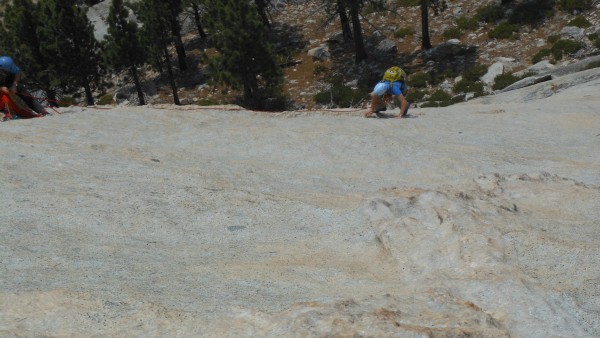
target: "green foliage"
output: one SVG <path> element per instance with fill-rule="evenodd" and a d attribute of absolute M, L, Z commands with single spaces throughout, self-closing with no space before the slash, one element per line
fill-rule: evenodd
<path fill-rule="evenodd" d="M 422 104 L 421 107 L 445 107 L 450 105 L 453 104 L 451 95 L 440 89 L 441 90 L 437 90 L 431 94 L 429 98 L 427 98 L 427 101 Z"/>
<path fill-rule="evenodd" d="M 327 72 L 328 70 L 329 69 L 325 66 L 319 64 L 317 65 L 316 65 L 313 71 L 314 76 L 315 75 L 319 75 Z"/>
<path fill-rule="evenodd" d="M 117 72 L 128 70 L 134 81 L 138 95 L 139 105 L 145 105 L 145 100 L 139 79 L 137 67 L 143 66 L 147 59 L 147 55 L 143 45 L 139 37 L 137 24 L 129 20 L 129 11 L 124 5 L 122 0 L 113 0 L 109 9 L 109 13 L 107 19 L 108 27 L 104 45 L 104 63 Z"/>
<path fill-rule="evenodd" d="M 98 105 L 110 105 L 115 103 L 114 99 L 112 94 L 105 94 L 98 99 L 97 102 Z"/>
<path fill-rule="evenodd" d="M 431 95 L 429 98 L 429 101 L 437 101 L 439 102 L 444 101 L 448 101 L 451 99 L 451 95 L 444 91 L 440 89 L 441 90 L 437 90 L 433 93 Z"/>
<path fill-rule="evenodd" d="M 458 27 L 459 28 L 463 30 L 476 30 L 479 26 L 479 21 L 476 17 L 472 17 L 462 16 L 456 19 L 456 23 Z"/>
<path fill-rule="evenodd" d="M 426 94 L 426 92 L 422 90 L 410 89 L 406 96 L 407 101 L 412 102 L 418 102 L 423 99 L 423 98 Z"/>
<path fill-rule="evenodd" d="M 0 15 L 3 17 L 0 21 L 1 26 L 0 35 L 0 40 L 3 53 L 9 54 L 20 66 L 26 76 L 26 81 L 30 84 L 38 85 L 47 91 L 50 87 L 50 82 L 59 82 L 56 78 L 56 73 L 46 66 L 49 61 L 40 52 L 41 42 L 37 34 L 37 28 L 42 26 L 39 16 L 39 6 L 31 0 L 16 0 L 7 5 Z"/>
<path fill-rule="evenodd" d="M 418 73 L 411 74 L 408 78 L 407 83 L 410 87 L 419 88 L 423 88 L 427 87 L 432 81 L 432 78 L 430 74 L 423 72 L 416 72 Z"/>
<path fill-rule="evenodd" d="M 600 67 L 600 61 L 594 61 L 596 62 L 592 62 L 585 67 L 586 70 Z"/>
<path fill-rule="evenodd" d="M 369 1 L 363 9 L 362 14 L 365 15 L 381 12 L 386 10 L 385 3 L 381 1 Z"/>
<path fill-rule="evenodd" d="M 600 37 L 599 37 L 595 39 L 593 43 L 593 44 L 596 48 L 600 49 Z"/>
<path fill-rule="evenodd" d="M 350 107 L 354 106 L 364 99 L 366 94 L 359 89 L 354 89 L 348 86 L 344 85 L 341 77 L 334 77 L 328 81 L 331 85 L 329 90 L 322 91 L 316 94 L 314 97 L 315 102 L 322 105 L 337 107 Z"/>
<path fill-rule="evenodd" d="M 440 83 L 449 78 L 454 78 L 458 76 L 459 75 L 457 72 L 450 68 L 449 68 L 441 72 L 436 72 L 434 73 L 432 83 L 437 84 L 435 83 Z"/>
<path fill-rule="evenodd" d="M 219 84 L 243 91 L 242 106 L 253 109 L 265 109 L 270 106 L 273 99 L 282 96 L 283 73 L 275 61 L 275 53 L 269 40 L 269 32 L 255 4 L 246 0 L 232 0 L 228 1 L 214 1 L 206 2 L 206 25 L 218 54 L 210 56 L 206 55 L 206 59 L 212 80 Z"/>
<path fill-rule="evenodd" d="M 139 38 L 137 24 L 129 20 L 129 13 L 122 0 L 113 0 L 109 10 L 109 14 L 107 18 L 108 28 L 104 48 L 105 53 L 104 58 L 107 64 L 117 71 L 128 69 L 143 65 L 146 59 L 145 51 Z"/>
<path fill-rule="evenodd" d="M 460 28 L 456 27 L 452 27 L 447 29 L 443 32 L 443 38 L 446 40 L 455 39 L 459 39 L 462 35 L 463 33 Z"/>
<path fill-rule="evenodd" d="M 513 75 L 512 73 L 504 73 L 506 74 L 501 74 L 495 77 L 494 82 L 494 86 L 493 84 L 492 89 L 497 90 L 501 90 L 518 81 L 522 79 L 521 78 Z"/>
<path fill-rule="evenodd" d="M 487 73 L 488 66 L 480 64 L 476 64 L 466 70 L 463 74 L 464 79 L 470 81 L 479 81 L 480 78 Z"/>
<path fill-rule="evenodd" d="M 551 48 L 552 54 L 555 60 L 561 60 L 564 54 L 574 54 L 583 47 L 583 44 L 580 42 L 572 40 L 567 40 L 563 39 L 556 42 Z"/>
<path fill-rule="evenodd" d="M 454 85 L 453 90 L 456 93 L 471 93 L 469 92 L 475 93 L 476 96 L 480 96 L 483 95 L 484 91 L 483 83 L 479 81 L 474 81 L 470 79 L 464 78 L 458 82 Z"/>
<path fill-rule="evenodd" d="M 511 23 L 520 24 L 536 25 L 538 24 L 548 17 L 553 15 L 553 10 L 554 0 L 529 0 L 525 1 L 519 1 L 513 9 L 508 19 Z"/>
<path fill-rule="evenodd" d="M 552 54 L 552 52 L 550 49 L 546 48 L 544 49 L 542 49 L 535 54 L 532 58 L 532 63 L 535 64 L 541 61 L 546 57 Z"/>
<path fill-rule="evenodd" d="M 47 23 L 36 30 L 41 41 L 52 41 L 52 43 L 45 43 L 40 46 L 40 52 L 49 61 L 49 65 L 56 73 L 62 88 L 68 91 L 73 91 L 82 87 L 86 88 L 87 104 L 94 104 L 91 87 L 100 82 L 100 45 L 94 35 L 94 28 L 87 16 L 87 10 L 77 5 L 77 0 L 47 0 L 40 3 L 41 8 L 41 20 Z"/>
<path fill-rule="evenodd" d="M 549 43 L 553 44 L 557 42 L 559 39 L 560 41 L 560 35 L 551 35 L 546 38 L 546 39 Z"/>
<path fill-rule="evenodd" d="M 505 22 L 498 25 L 498 26 L 493 29 L 489 31 L 488 35 L 490 38 L 503 39 L 514 39 L 517 37 L 514 33 L 519 31 L 519 25 L 515 24 L 511 24 L 507 22 Z"/>
<path fill-rule="evenodd" d="M 415 30 L 412 28 L 400 28 L 394 32 L 394 36 L 397 38 L 405 38 L 406 36 L 410 36 L 415 34 Z"/>
<path fill-rule="evenodd" d="M 209 98 L 200 98 L 196 103 L 197 105 L 202 106 L 210 106 L 223 104 L 224 103 L 220 101 L 215 99 Z"/>
<path fill-rule="evenodd" d="M 593 42 L 595 40 L 600 36 L 598 33 L 592 33 L 588 35 L 587 34 L 588 39 Z"/>
<path fill-rule="evenodd" d="M 495 22 L 501 20 L 504 16 L 504 9 L 499 5 L 488 5 L 480 7 L 476 10 L 476 17 L 479 21 L 483 21 L 487 23 Z"/>
<path fill-rule="evenodd" d="M 581 28 L 586 28 L 591 26 L 591 23 L 583 16 L 579 15 L 569 22 L 568 21 L 567 26 L 575 26 Z"/>
<path fill-rule="evenodd" d="M 61 100 L 59 101 L 58 106 L 61 107 L 67 107 L 77 105 L 77 101 L 74 97 L 70 96 L 63 96 Z"/>
<path fill-rule="evenodd" d="M 557 1 L 561 9 L 567 12 L 584 11 L 590 9 L 592 5 L 592 0 L 559 0 Z"/>
<path fill-rule="evenodd" d="M 398 0 L 398 4 L 396 4 L 400 7 L 408 7 L 419 6 L 420 4 L 420 0 Z"/>

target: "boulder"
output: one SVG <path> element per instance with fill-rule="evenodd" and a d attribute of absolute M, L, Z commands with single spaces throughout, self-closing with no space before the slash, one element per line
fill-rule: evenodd
<path fill-rule="evenodd" d="M 323 45 L 309 50 L 308 53 L 311 56 L 316 59 L 323 60 L 323 61 L 328 60 L 331 56 L 329 49 L 326 45 Z"/>
<path fill-rule="evenodd" d="M 579 39 L 585 36 L 584 31 L 586 31 L 582 28 L 573 26 L 566 26 L 560 32 L 561 36 L 575 39 Z"/>
<path fill-rule="evenodd" d="M 547 75 L 535 76 L 528 77 L 519 81 L 516 82 L 501 90 L 500 92 L 504 92 L 522 88 L 546 81 L 552 80 L 552 76 L 548 74 Z"/>
<path fill-rule="evenodd" d="M 397 52 L 397 48 L 396 44 L 392 41 L 388 39 L 385 39 L 380 42 L 377 46 L 375 50 L 376 53 L 381 55 L 396 54 Z"/>
<path fill-rule="evenodd" d="M 522 76 L 528 73 L 538 74 L 545 73 L 549 72 L 556 68 L 556 67 L 547 60 L 544 60 L 537 63 L 532 66 L 520 71 L 515 73 L 516 76 Z"/>
<path fill-rule="evenodd" d="M 492 85 L 494 83 L 494 79 L 499 75 L 503 74 L 504 70 L 504 64 L 500 62 L 496 62 L 489 67 L 487 73 L 480 78 L 484 83 L 488 85 Z"/>

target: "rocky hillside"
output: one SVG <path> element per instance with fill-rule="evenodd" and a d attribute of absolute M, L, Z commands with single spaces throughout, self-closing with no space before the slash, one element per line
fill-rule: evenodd
<path fill-rule="evenodd" d="M 492 6 L 500 1 L 492 0 L 475 2 L 463 0 L 448 1 L 448 8 L 437 15 L 430 13 L 430 33 L 434 49 L 426 53 L 421 50 L 421 15 L 419 6 L 406 6 L 412 1 L 402 0 L 388 0 L 384 9 L 368 8 L 363 9 L 362 25 L 370 59 L 359 64 L 354 63 L 353 45 L 342 42 L 339 19 L 330 20 L 322 1 L 281 1 L 272 11 L 274 32 L 279 38 L 278 49 L 288 51 L 282 62 L 285 66 L 285 91 L 294 103 L 292 107 L 297 109 L 336 106 L 334 102 L 321 99 L 320 104 L 315 102 L 315 95 L 344 86 L 354 89 L 341 100 L 345 106 L 364 107 L 369 90 L 389 65 L 399 64 L 411 74 L 410 84 L 417 90 L 411 94 L 411 100 L 419 105 L 445 105 L 474 96 L 491 94 L 505 83 L 494 86 L 494 76 L 505 74 L 504 82 L 514 82 L 526 73 L 542 73 L 554 67 L 572 63 L 599 53 L 600 3 L 595 2 L 592 9 L 583 12 L 559 10 L 558 5 L 552 10 L 548 10 L 543 20 L 533 20 L 544 8 L 507 6 L 500 11 Z M 198 62 L 203 45 L 198 40 L 190 23 L 187 30 L 188 56 L 197 67 L 180 75 L 181 96 L 183 104 L 210 104 L 231 102 L 236 93 L 207 85 L 202 63 Z M 170 88 L 149 75 L 148 93 L 154 103 L 171 103 Z M 91 16 L 99 32 L 103 32 L 101 8 L 106 12 L 108 0 L 93 7 Z M 541 61 L 532 71 L 523 71 Z M 515 78 L 506 75 L 520 71 Z"/>

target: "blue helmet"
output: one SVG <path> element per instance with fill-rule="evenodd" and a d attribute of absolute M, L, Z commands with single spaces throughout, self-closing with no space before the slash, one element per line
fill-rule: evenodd
<path fill-rule="evenodd" d="M 14 74 L 18 74 L 21 70 L 20 69 L 14 62 L 11 57 L 7 56 L 1 56 L 0 59 L 0 69 L 2 69 Z"/>

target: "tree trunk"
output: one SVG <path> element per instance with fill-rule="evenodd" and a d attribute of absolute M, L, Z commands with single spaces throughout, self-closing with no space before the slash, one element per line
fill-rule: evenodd
<path fill-rule="evenodd" d="M 178 95 L 177 88 L 173 75 L 171 62 L 169 57 L 168 50 L 166 44 L 163 44 L 166 63 L 167 70 L 171 87 L 173 95 L 175 105 L 181 105 Z"/>
<path fill-rule="evenodd" d="M 142 90 L 141 85 L 137 71 L 135 67 L 136 66 L 130 66 L 130 71 L 132 76 L 134 80 L 134 83 L 137 91 L 139 103 L 138 105 L 145 105 L 146 103 L 145 104 L 144 94 Z"/>
<path fill-rule="evenodd" d="M 90 86 L 89 83 L 86 82 L 84 85 L 84 89 L 85 91 L 87 104 L 91 106 L 92 105 L 94 105 L 94 101 L 92 91 Z"/>
<path fill-rule="evenodd" d="M 199 9 L 198 5 L 196 3 L 192 3 L 192 7 L 194 16 L 194 18 L 197 28 L 199 36 L 204 40 L 206 37 L 207 36 L 203 29 L 202 25 L 201 24 Z"/>
<path fill-rule="evenodd" d="M 337 0 L 337 4 L 338 14 L 340 18 L 340 21 L 343 34 L 343 38 L 345 42 L 353 41 L 352 40 L 352 31 L 350 25 L 349 19 L 346 11 L 346 7 L 345 6 L 341 0 Z"/>
<path fill-rule="evenodd" d="M 355 63 L 359 63 L 364 60 L 367 59 L 367 55 L 363 39 L 362 32 L 359 15 L 359 5 L 358 0 L 353 0 L 350 5 L 350 14 L 352 21 L 353 32 L 354 36 L 355 50 Z"/>
<path fill-rule="evenodd" d="M 48 102 L 48 105 L 54 107 L 58 107 L 56 92 L 54 89 L 47 89 L 45 90 Z"/>
<path fill-rule="evenodd" d="M 255 4 L 257 5 L 259 14 L 263 22 L 269 29 L 271 28 L 271 24 L 269 20 L 267 12 L 267 8 L 268 4 L 266 0 L 255 0 Z"/>
<path fill-rule="evenodd" d="M 432 47 L 429 34 L 428 8 L 428 0 L 421 0 L 421 10 L 422 32 L 422 49 L 427 50 L 431 49 Z"/>
<path fill-rule="evenodd" d="M 183 71 L 187 70 L 186 55 L 185 49 L 182 41 L 181 34 L 181 27 L 179 23 L 178 18 L 177 1 L 172 3 L 171 4 L 171 12 L 169 16 L 172 32 L 172 37 L 175 45 L 176 51 L 178 57 L 179 69 Z"/>

